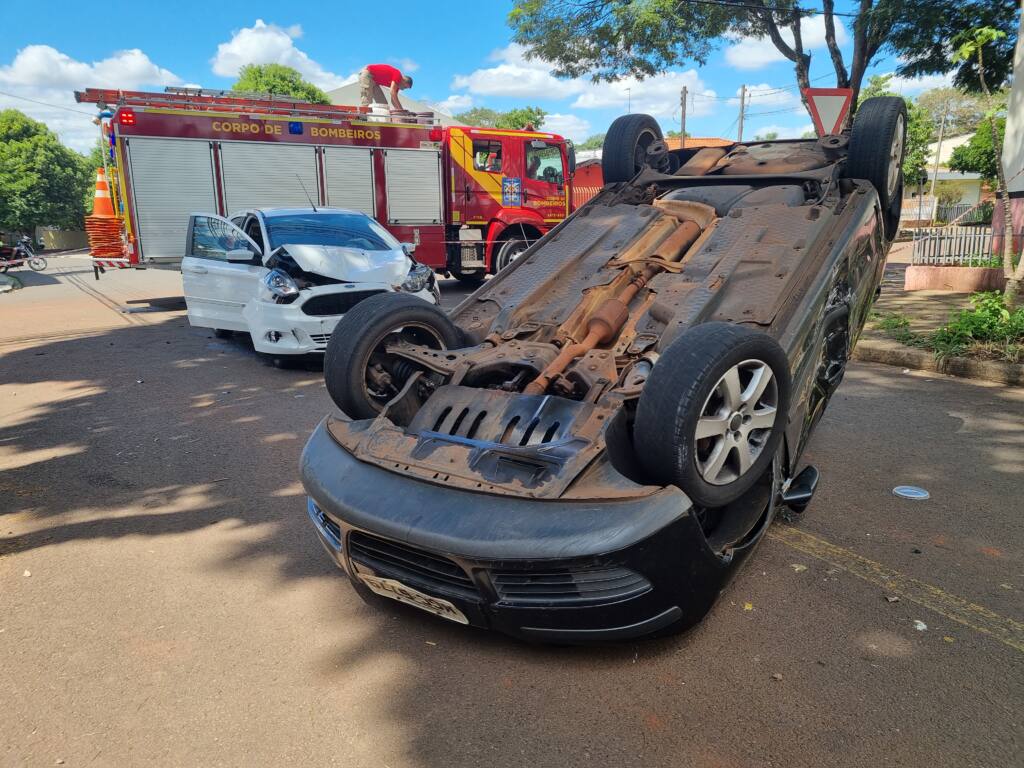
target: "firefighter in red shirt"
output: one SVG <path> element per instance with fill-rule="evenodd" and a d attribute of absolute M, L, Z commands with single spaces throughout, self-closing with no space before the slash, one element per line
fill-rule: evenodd
<path fill-rule="evenodd" d="M 382 88 L 389 88 L 392 106 L 396 109 L 400 110 L 404 109 L 398 98 L 398 91 L 412 87 L 412 78 L 405 75 L 397 68 L 386 64 L 371 64 L 363 68 L 358 75 L 361 88 L 361 106 L 368 106 L 372 103 L 388 103 Z"/>

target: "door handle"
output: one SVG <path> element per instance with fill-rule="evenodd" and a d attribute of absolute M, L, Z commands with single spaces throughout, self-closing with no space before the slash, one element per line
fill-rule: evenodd
<path fill-rule="evenodd" d="M 208 274 L 208 269 L 201 267 L 193 267 L 182 270 L 194 274 Z"/>

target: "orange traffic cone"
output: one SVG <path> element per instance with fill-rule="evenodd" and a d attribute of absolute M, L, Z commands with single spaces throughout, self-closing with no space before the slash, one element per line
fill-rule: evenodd
<path fill-rule="evenodd" d="M 111 217 L 115 216 L 108 184 L 103 168 L 97 168 L 96 187 L 94 198 L 94 206 L 92 215 L 99 217 Z"/>

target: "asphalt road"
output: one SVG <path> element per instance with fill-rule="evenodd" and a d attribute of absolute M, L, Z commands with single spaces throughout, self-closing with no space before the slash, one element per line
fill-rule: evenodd
<path fill-rule="evenodd" d="M 16 766 L 236 765 L 452 768 L 464 766 L 1004 766 L 1020 763 L 1024 742 L 1024 392 L 880 366 L 852 365 L 806 456 L 823 471 L 819 496 L 795 524 L 778 523 L 704 624 L 684 638 L 590 650 L 537 647 L 449 624 L 400 605 L 388 610 L 364 606 L 323 554 L 306 519 L 296 466 L 305 437 L 331 406 L 317 371 L 282 371 L 265 366 L 240 342 L 224 342 L 189 326 L 174 300 L 175 273 L 141 272 L 107 276 L 99 283 L 69 260 L 0 299 L 0 656 L 0 764 Z M 929 502 L 899 501 L 890 489 L 907 482 L 929 489 Z"/>

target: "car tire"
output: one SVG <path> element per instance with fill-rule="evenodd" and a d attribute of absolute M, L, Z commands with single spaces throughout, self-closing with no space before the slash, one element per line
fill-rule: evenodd
<path fill-rule="evenodd" d="M 604 184 L 629 181 L 647 165 L 647 149 L 653 142 L 663 140 L 661 129 L 654 117 L 644 114 L 632 114 L 619 117 L 612 123 L 604 140 L 602 151 L 602 171 Z"/>
<path fill-rule="evenodd" d="M 396 379 L 416 366 L 411 363 L 402 370 L 387 367 L 392 363 L 379 348 L 390 334 L 401 332 L 417 342 L 443 349 L 462 347 L 462 333 L 440 308 L 417 297 L 398 293 L 387 293 L 371 297 L 359 303 L 341 318 L 331 335 L 326 348 L 324 360 L 324 374 L 327 390 L 335 404 L 352 419 L 375 418 L 389 399 L 385 392 L 374 398 L 367 376 L 372 366 L 377 367 Z M 400 381 L 394 389 L 400 389 Z"/>
<path fill-rule="evenodd" d="M 666 348 L 653 368 L 640 396 L 634 426 L 634 441 L 638 460 L 654 481 L 679 486 L 697 505 L 712 508 L 726 506 L 749 490 L 769 466 L 782 440 L 788 416 L 791 382 L 787 357 L 777 342 L 764 333 L 725 322 L 710 322 L 690 328 Z"/>
<path fill-rule="evenodd" d="M 907 118 L 906 102 L 900 97 L 876 97 L 865 100 L 858 108 L 853 123 L 848 152 L 845 175 L 852 179 L 863 179 L 871 182 L 878 194 L 888 240 L 894 238 L 898 227 L 903 191 L 902 163 L 905 155 Z"/>

